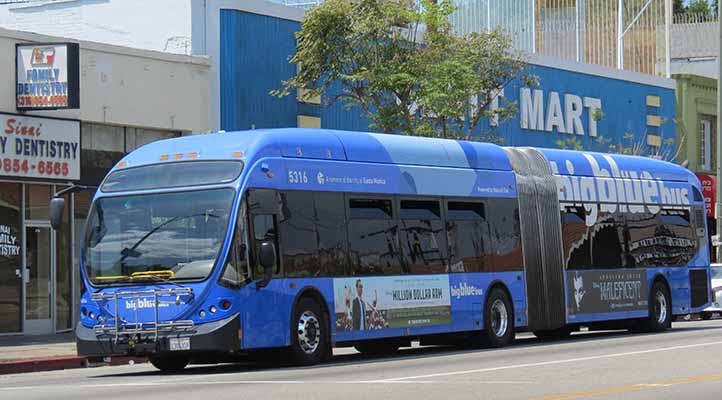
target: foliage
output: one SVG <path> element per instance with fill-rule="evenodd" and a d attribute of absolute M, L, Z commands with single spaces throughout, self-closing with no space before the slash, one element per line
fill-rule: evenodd
<path fill-rule="evenodd" d="M 707 0 L 692 0 L 686 8 L 686 12 L 689 13 L 703 15 L 707 16 L 712 14 L 712 10 Z"/>
<path fill-rule="evenodd" d="M 492 119 L 498 126 L 517 113 L 517 103 L 500 98 L 498 107 L 490 107 L 505 86 L 518 76 L 527 66 L 520 53 L 513 52 L 511 39 L 500 31 L 476 33 L 461 37 L 454 34 L 448 18 L 454 10 L 451 0 L 426 1 L 404 0 L 328 0 L 308 13 L 297 36 L 297 52 L 289 61 L 300 65 L 297 76 L 283 82 L 283 87 L 271 94 L 286 97 L 292 90 L 307 89 L 310 96 L 322 96 L 326 105 L 338 101 L 348 107 L 359 106 L 372 122 L 372 129 L 415 135 L 454 138 L 471 138 L 483 119 Z M 479 136 L 483 140 L 495 141 L 499 138 L 492 130 Z M 523 84 L 536 85 L 535 77 L 522 74 Z"/>
<path fill-rule="evenodd" d="M 683 1 L 684 0 L 673 0 L 673 14 L 681 14 L 685 12 L 685 7 Z"/>
<path fill-rule="evenodd" d="M 679 145 L 675 146 L 676 141 L 672 138 L 665 139 L 660 146 L 652 146 L 647 143 L 647 131 L 636 140 L 633 133 L 627 132 L 622 136 L 622 140 L 616 143 L 609 139 L 599 136 L 595 138 L 590 148 L 586 148 L 580 139 L 575 136 L 570 138 L 557 140 L 555 144 L 559 149 L 582 150 L 593 150 L 607 153 L 628 155 L 645 156 L 668 161 L 675 162 L 680 154 L 686 137 L 686 133 L 681 125 L 676 126 L 682 131 L 679 135 L 680 141 Z M 662 119 L 661 126 L 665 125 L 669 121 L 666 119 Z"/>

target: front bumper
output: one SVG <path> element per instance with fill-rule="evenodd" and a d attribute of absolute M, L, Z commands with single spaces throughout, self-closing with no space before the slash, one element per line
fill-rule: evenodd
<path fill-rule="evenodd" d="M 104 334 L 96 335 L 95 331 L 78 323 L 75 330 L 78 355 L 85 356 L 109 356 L 132 355 L 143 356 L 170 351 L 169 339 L 190 337 L 190 353 L 227 353 L 240 350 L 240 314 L 235 314 L 223 320 L 195 325 L 192 331 L 177 333 L 165 333 L 158 336 L 157 341 L 153 335 L 140 335 L 124 337 L 118 339 L 113 335 Z"/>

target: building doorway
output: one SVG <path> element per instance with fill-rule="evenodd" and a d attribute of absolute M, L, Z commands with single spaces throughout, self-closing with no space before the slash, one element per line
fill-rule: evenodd
<path fill-rule="evenodd" d="M 26 224 L 25 233 L 25 317 L 24 334 L 45 334 L 54 332 L 54 309 L 55 289 L 54 285 L 55 267 L 55 242 L 53 232 L 49 224 L 35 221 Z"/>

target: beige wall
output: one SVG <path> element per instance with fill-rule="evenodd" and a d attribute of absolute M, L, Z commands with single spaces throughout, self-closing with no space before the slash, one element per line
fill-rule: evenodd
<path fill-rule="evenodd" d="M 83 121 L 158 129 L 200 132 L 208 132 L 211 128 L 211 64 L 207 57 L 193 57 L 80 41 L 80 110 L 37 111 L 28 114 L 79 119 Z M 67 39 L 0 29 L 0 111 L 15 112 L 15 43 L 32 42 L 63 42 Z"/>

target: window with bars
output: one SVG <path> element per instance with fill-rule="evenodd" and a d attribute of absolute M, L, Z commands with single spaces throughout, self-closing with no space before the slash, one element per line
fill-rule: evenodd
<path fill-rule="evenodd" d="M 715 116 L 709 115 L 700 115 L 699 118 L 699 156 L 699 165 L 701 170 L 706 171 L 713 171 L 716 167 L 716 126 L 717 124 Z"/>

